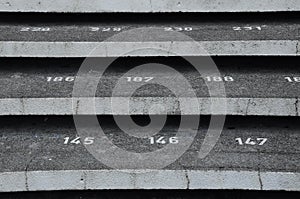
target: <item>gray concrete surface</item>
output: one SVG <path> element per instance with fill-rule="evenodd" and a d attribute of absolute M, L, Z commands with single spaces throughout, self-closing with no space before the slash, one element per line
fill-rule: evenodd
<path fill-rule="evenodd" d="M 171 89 L 176 89 L 178 97 L 188 104 L 188 108 L 181 110 L 181 114 L 198 114 L 195 102 L 199 101 L 201 114 L 223 114 L 221 110 L 211 110 L 211 100 L 218 98 L 209 99 L 208 87 L 199 74 L 181 58 L 172 58 L 122 59 L 118 60 L 111 66 L 99 83 L 96 95 L 96 114 L 127 114 L 123 106 L 126 98 L 131 96 L 131 91 L 137 84 L 139 88 L 135 91 L 131 99 L 130 114 L 147 114 L 150 107 L 154 104 L 163 104 L 169 114 L 180 114 L 180 106 Z M 75 107 L 72 102 L 72 93 L 75 79 L 82 60 L 78 59 L 2 59 L 0 74 L 0 115 L 48 115 L 93 114 L 93 110 L 88 105 L 94 100 L 84 95 L 74 99 Z M 298 58 L 279 59 L 277 58 L 253 59 L 246 58 L 220 58 L 216 63 L 222 77 L 231 77 L 234 81 L 224 82 L 227 99 L 227 115 L 269 115 L 298 116 L 299 105 L 298 101 L 300 86 L 299 82 L 289 82 L 284 78 L 300 76 L 298 70 L 299 66 Z M 169 66 L 176 70 L 190 82 L 198 99 L 186 94 L 186 88 L 183 88 L 178 73 L 162 71 L 147 71 L 131 74 L 132 76 L 155 77 L 154 82 L 172 82 L 170 89 L 151 83 L 140 87 L 139 83 L 127 82 L 123 89 L 111 98 L 116 83 L 120 78 L 126 82 L 126 77 L 122 77 L 128 70 L 142 64 L 154 62 L 161 63 Z M 111 99 L 118 101 L 114 106 L 119 108 L 115 112 L 111 109 Z M 163 114 L 163 110 L 156 110 L 151 114 Z M 57 77 L 62 77 L 62 81 L 53 81 Z M 47 81 L 48 77 L 52 77 L 51 81 Z M 224 97 L 219 96 L 222 100 Z"/>
<path fill-rule="evenodd" d="M 167 34 L 159 36 L 150 34 L 132 33 L 130 37 L 119 36 L 117 40 L 109 41 L 104 41 L 117 33 L 138 28 L 160 28 L 163 30 L 169 30 L 178 31 L 188 27 L 188 31 L 180 31 L 199 43 L 210 55 L 290 55 L 294 56 L 299 54 L 299 20 L 295 19 L 274 21 L 255 20 L 244 22 L 237 20 L 219 20 L 214 22 L 195 20 L 189 21 L 180 20 L 176 23 L 175 21 L 161 22 L 132 22 L 125 21 L 117 23 L 113 22 L 109 24 L 96 22 L 92 23 L 54 23 L 47 22 L 15 23 L 1 23 L 0 30 L 0 57 L 87 57 L 95 47 L 99 47 L 98 57 L 124 56 L 119 49 L 130 52 L 128 56 L 173 56 L 172 49 L 176 49 L 179 54 L 185 56 L 197 56 L 199 53 L 190 42 L 179 38 L 171 34 Z M 131 52 L 132 49 L 141 48 L 145 47 L 169 49 L 170 52 L 165 52 L 141 51 Z M 49 31 L 36 31 L 36 28 L 49 28 Z M 91 31 L 98 27 L 97 31 Z M 24 27 L 26 31 L 21 31 Z"/>
<path fill-rule="evenodd" d="M 252 56 L 298 56 L 299 54 L 298 48 L 299 44 L 299 40 L 280 40 L 276 41 L 268 40 L 263 41 L 208 41 L 198 42 L 206 52 L 204 53 L 198 53 L 198 50 L 191 48 L 192 44 L 189 42 L 144 42 L 140 43 L 132 42 L 120 42 L 116 43 L 110 42 L 44 42 L 0 42 L 0 56 L 3 57 L 87 57 L 96 48 L 102 49 L 97 53 L 97 57 L 125 57 L 129 56 L 136 57 L 159 56 L 174 56 L 171 52 L 147 51 L 142 50 L 133 52 L 129 52 L 133 49 L 141 49 L 146 48 L 159 49 L 161 48 L 166 49 L 179 49 L 178 53 L 181 56 L 241 56 L 245 55 Z M 121 53 L 125 51 L 129 53 L 125 55 Z M 120 51 L 116 50 L 118 49 L 123 49 Z"/>
<path fill-rule="evenodd" d="M 27 178 L 23 172 L 4 173 L 0 175 L 0 180 L 13 180 L 0 185 L 0 191 L 4 192 L 29 191 L 44 191 L 67 190 L 112 190 L 129 189 L 150 190 L 164 189 L 168 190 L 181 189 L 208 189 L 220 190 L 224 189 L 237 190 L 262 190 L 291 191 L 299 191 L 299 183 L 300 173 L 294 173 L 246 171 L 229 171 L 199 170 L 195 171 L 173 170 L 161 170 L 147 171 L 143 174 L 144 170 L 138 171 L 134 171 L 126 170 L 122 171 L 98 170 L 77 170 L 73 171 L 34 171 L 26 172 Z M 273 181 L 276 180 L 276 186 L 268 186 Z M 258 175 L 264 175 L 263 181 Z M 173 180 L 170 184 L 168 180 Z M 267 188 L 263 188 L 266 184 Z M 152 181 L 146 181 L 150 179 Z"/>
<path fill-rule="evenodd" d="M 123 34 L 108 41 L 113 42 L 156 42 L 179 41 L 186 41 L 187 39 L 172 32 L 178 32 L 186 35 L 197 41 L 247 41 L 294 40 L 298 40 L 300 36 L 300 17 L 290 17 L 283 15 L 286 18 L 280 18 L 281 15 L 277 16 L 255 17 L 252 18 L 247 15 L 248 19 L 242 19 L 238 17 L 227 17 L 221 18 L 219 15 L 214 18 L 193 16 L 184 18 L 179 16 L 178 17 L 162 16 L 160 21 L 157 16 L 148 18 L 142 15 L 140 20 L 136 20 L 132 17 L 120 16 L 113 17 L 107 16 L 109 22 L 102 18 L 91 18 L 89 22 L 85 17 L 81 22 L 79 17 L 72 20 L 68 19 L 64 22 L 55 19 L 44 19 L 41 15 L 41 19 L 32 17 L 26 20 L 26 17 L 22 22 L 22 18 L 17 21 L 11 20 L 3 20 L 0 24 L 0 41 L 56 42 L 102 42 L 113 36 L 123 32 L 136 29 L 145 28 L 145 32 L 139 31 L 134 32 L 132 31 L 127 35 Z M 152 35 L 150 34 L 161 33 L 161 35 Z"/>
<path fill-rule="evenodd" d="M 236 1 L 232 0 L 217 0 L 213 1 L 201 0 L 187 0 L 183 1 L 165 0 L 114 0 L 108 2 L 104 0 L 91 0 L 87 2 L 83 0 L 53 0 L 49 1 L 43 0 L 26 0 L 26 4 L 23 0 L 0 0 L 0 11 L 13 12 L 76 12 L 74 13 L 83 12 L 95 12 L 99 13 L 106 12 L 254 12 L 277 11 L 300 11 L 300 3 L 296 0 L 263 0 L 257 1 L 240 0 Z"/>
<path fill-rule="evenodd" d="M 111 65 L 99 82 L 96 97 L 110 97 L 116 85 L 117 81 L 124 81 L 124 85 L 122 90 L 116 93 L 115 97 L 126 97 L 131 96 L 131 90 L 141 87 L 134 92 L 134 97 L 172 97 L 175 95 L 172 89 L 176 89 L 177 97 L 193 97 L 184 91 L 187 89 L 182 87 L 182 80 L 180 74 L 190 83 L 197 97 L 209 97 L 207 83 L 214 84 L 211 82 L 205 82 L 204 72 L 211 73 L 203 67 L 203 74 L 199 74 L 187 61 L 180 57 L 164 58 L 130 58 L 118 59 Z M 265 58 L 255 58 L 241 57 L 227 58 L 213 58 L 222 78 L 231 77 L 233 81 L 223 81 L 227 97 L 244 98 L 296 98 L 300 97 L 300 82 L 289 82 L 285 77 L 299 77 L 300 58 L 278 58 L 273 57 Z M 71 98 L 75 80 L 78 75 L 78 71 L 84 59 L 0 59 L 0 99 L 7 98 Z M 155 70 L 146 69 L 128 73 L 128 71 L 144 64 L 149 64 L 152 63 L 160 63 L 170 67 L 179 72 L 155 69 Z M 127 82 L 126 76 L 154 77 L 145 85 L 139 82 Z M 161 85 L 165 82 L 172 82 L 168 84 L 173 88 L 166 88 Z M 100 59 L 94 62 L 99 63 L 99 67 L 106 59 Z M 88 97 L 88 95 L 83 95 L 83 97 Z M 61 78 L 59 82 L 57 78 Z M 47 80 L 51 77 L 50 81 Z"/>
<path fill-rule="evenodd" d="M 129 115 L 165 115 L 166 113 L 172 115 L 191 115 L 196 114 L 211 115 L 240 115 L 244 116 L 248 115 L 281 116 L 299 116 L 299 107 L 298 98 L 212 98 L 192 98 L 158 97 L 134 97 L 129 99 L 129 108 L 125 108 L 128 101 L 128 97 L 114 97 L 78 98 L 68 98 L 20 98 L 0 99 L 0 115 L 96 115 Z M 160 104 L 165 109 L 151 109 L 152 106 Z M 186 108 L 181 108 L 179 101 L 184 104 Z M 218 103 L 219 105 L 212 108 L 212 103 Z M 226 104 L 226 111 L 224 111 L 224 101 Z M 196 111 L 198 106 L 201 111 Z M 96 106 L 91 106 L 94 102 Z"/>
<path fill-rule="evenodd" d="M 203 159 L 199 159 L 197 153 L 203 140 L 209 119 L 208 117 L 202 117 L 198 133 L 193 144 L 188 151 L 176 161 L 164 169 L 145 172 L 141 170 L 130 171 L 112 170 L 97 160 L 86 150 L 82 144 L 64 144 L 64 137 L 76 138 L 76 132 L 71 117 L 50 117 L 31 117 L 22 118 L 2 117 L 0 121 L 2 126 L 0 130 L 0 152 L 1 156 L 0 179 L 0 191 L 68 190 L 103 189 L 240 189 L 263 190 L 280 190 L 299 191 L 300 176 L 299 169 L 300 160 L 299 135 L 300 124 L 297 118 L 273 117 L 228 117 L 225 124 L 221 137 L 209 155 Z M 144 152 L 157 149 L 160 144 L 150 145 L 149 139 L 138 139 L 124 135 L 115 125 L 111 117 L 100 117 L 99 121 L 109 139 L 118 147 L 131 151 Z M 248 138 L 264 137 L 269 140 L 262 146 L 245 145 L 241 146 L 235 141 L 236 137 Z M 178 118 L 170 116 L 165 127 L 159 134 L 166 137 L 176 133 Z M 189 136 L 189 129 L 185 128 L 186 136 Z"/>

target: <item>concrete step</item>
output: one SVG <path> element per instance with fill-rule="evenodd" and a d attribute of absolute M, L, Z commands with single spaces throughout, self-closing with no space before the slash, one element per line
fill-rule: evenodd
<path fill-rule="evenodd" d="M 298 116 L 300 89 L 299 61 L 297 57 L 264 57 L 258 58 L 238 57 L 234 58 L 224 57 L 214 57 L 219 74 L 207 68 L 207 57 L 202 57 L 199 61 L 206 64 L 200 67 L 202 75 L 185 60 L 179 57 L 159 58 L 120 58 L 115 60 L 99 81 L 92 76 L 88 79 L 83 77 L 83 73 L 78 73 L 80 67 L 81 72 L 86 64 L 81 65 L 84 59 L 33 59 L 25 58 L 15 59 L 9 58 L 1 59 L 0 80 L 0 115 L 60 115 L 83 114 L 115 114 L 119 115 L 136 114 L 140 115 L 147 114 L 181 114 L 186 115 L 201 114 L 208 115 L 212 114 L 249 115 Z M 149 65 L 143 69 L 133 70 L 147 63 L 159 63 L 170 67 L 169 71 L 161 68 L 157 65 Z M 98 66 L 87 70 L 93 72 L 88 74 L 97 74 Z M 107 59 L 102 58 L 93 63 L 106 63 Z M 155 109 L 160 104 L 163 108 Z M 130 105 L 126 104 L 129 100 Z"/>
<path fill-rule="evenodd" d="M 272 19 L 266 20 L 265 18 L 244 20 L 236 18 L 232 19 L 215 19 L 214 21 L 194 17 L 190 20 L 183 17 L 182 19 L 161 20 L 161 21 L 142 20 L 141 22 L 127 19 L 109 22 L 105 21 L 99 22 L 80 22 L 38 21 L 33 19 L 29 22 L 6 22 L 0 23 L 0 57 L 85 57 L 89 56 L 106 57 L 141 56 L 172 56 L 176 55 L 185 56 L 214 55 L 246 55 L 251 56 L 276 55 L 280 56 L 289 55 L 294 56 L 299 55 L 299 30 L 300 26 L 298 18 L 284 19 Z"/>
<path fill-rule="evenodd" d="M 300 126 L 299 118 L 281 117 L 227 117 L 221 136 L 214 148 L 206 157 L 200 158 L 198 154 L 210 121 L 210 117 L 202 117 L 194 140 L 184 153 L 164 168 L 158 169 L 151 169 L 151 165 L 141 163 L 143 158 L 149 151 L 157 153 L 153 160 L 147 161 L 160 161 L 161 157 L 172 159 L 177 149 L 182 150 L 183 140 L 191 138 L 192 127 L 186 126 L 178 132 L 179 117 L 168 117 L 166 124 L 156 137 L 162 136 L 166 139 L 181 134 L 178 143 L 165 145 L 160 143 L 151 144 L 149 137 L 139 138 L 130 136 L 119 129 L 114 122 L 113 118 L 107 116 L 98 118 L 106 138 L 99 134 L 96 125 L 84 126 L 87 137 L 93 139 L 94 143 L 88 143 L 85 136 L 81 135 L 81 141 L 71 142 L 78 137 L 78 132 L 75 128 L 72 117 L 36 117 L 1 117 L 0 142 L 1 163 L 0 170 L 0 188 L 1 192 L 24 191 L 66 190 L 125 189 L 218 189 L 261 190 L 276 190 L 299 191 L 300 176 L 299 171 L 300 156 L 299 139 Z M 115 147 L 112 154 L 104 154 L 100 157 L 110 157 L 110 162 L 104 158 L 99 161 L 89 152 L 95 145 L 104 147 L 107 145 L 100 145 L 107 137 Z M 138 159 L 126 159 L 120 169 L 114 164 L 115 169 L 111 169 L 111 161 L 120 159 L 116 150 L 121 148 L 129 153 L 141 154 Z M 125 166 L 139 160 L 139 168 L 132 169 Z M 174 148 L 171 154 L 160 150 L 170 145 Z M 142 124 L 149 119 L 140 116 L 134 119 Z M 90 120 L 92 116 L 85 116 L 80 119 Z M 96 137 L 90 137 L 93 131 L 98 133 Z M 194 117 L 185 117 L 190 121 Z M 249 137 L 252 141 L 247 143 Z M 242 145 L 238 140 L 242 139 Z M 106 147 L 107 152 L 111 151 Z M 266 140 L 262 144 L 262 139 Z"/>

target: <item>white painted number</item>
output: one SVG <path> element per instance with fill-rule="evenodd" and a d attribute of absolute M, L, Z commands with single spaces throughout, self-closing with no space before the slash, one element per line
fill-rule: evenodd
<path fill-rule="evenodd" d="M 64 140 L 64 144 L 73 144 L 77 145 L 81 143 L 81 138 L 79 137 L 73 138 L 75 139 L 70 139 L 70 137 L 65 137 Z M 92 137 L 86 137 L 85 139 L 84 137 L 83 144 L 85 145 L 89 145 L 94 143 L 94 138 Z"/>
<path fill-rule="evenodd" d="M 228 82 L 232 82 L 234 81 L 233 77 L 229 76 L 221 77 L 216 76 L 212 77 L 211 76 L 207 76 L 206 78 L 205 76 L 205 80 L 209 82 L 213 82 L 211 81 L 217 82 L 221 82 L 223 81 Z"/>
<path fill-rule="evenodd" d="M 289 82 L 300 82 L 300 77 L 285 77 L 285 81 L 286 80 Z"/>
<path fill-rule="evenodd" d="M 257 139 L 247 138 L 244 142 L 242 138 L 237 138 L 235 139 L 239 145 L 257 145 L 261 146 L 265 144 L 267 140 L 267 138 L 255 138 Z"/>
<path fill-rule="evenodd" d="M 45 32 L 50 31 L 50 28 L 46 27 L 25 27 L 21 28 L 21 31 L 24 32 L 32 31 L 33 32 Z"/>
<path fill-rule="evenodd" d="M 179 32 L 184 31 L 192 31 L 193 30 L 192 27 L 165 27 L 164 30 L 167 31 L 175 31 Z"/>
<path fill-rule="evenodd" d="M 73 76 L 70 76 L 66 77 L 47 77 L 47 82 L 61 82 L 66 81 L 67 82 L 71 82 L 75 80 L 75 77 Z"/>
<path fill-rule="evenodd" d="M 122 28 L 118 27 L 106 27 L 102 28 L 98 27 L 90 27 L 90 31 L 95 32 L 101 31 L 102 32 L 119 32 L 123 29 Z"/>
<path fill-rule="evenodd" d="M 263 28 L 267 26 L 265 25 L 261 25 L 263 26 L 237 26 L 233 27 L 233 30 L 236 31 L 244 31 L 242 30 L 247 31 L 251 31 L 256 30 L 261 31 L 262 29 Z"/>
<path fill-rule="evenodd" d="M 127 81 L 130 82 L 148 82 L 154 79 L 154 77 L 127 77 Z"/>
<path fill-rule="evenodd" d="M 154 143 L 161 144 L 168 144 L 166 143 L 174 144 L 178 144 L 179 140 L 178 141 L 178 137 L 171 137 L 168 139 L 162 136 L 162 137 L 157 138 L 153 137 L 148 138 L 150 139 L 150 144 L 156 144 Z"/>

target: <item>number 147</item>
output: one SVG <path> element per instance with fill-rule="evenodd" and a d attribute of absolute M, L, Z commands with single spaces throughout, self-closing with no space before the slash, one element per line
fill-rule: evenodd
<path fill-rule="evenodd" d="M 248 138 L 245 140 L 244 140 L 241 138 L 237 138 L 235 139 L 239 145 L 257 145 L 261 146 L 265 144 L 267 140 L 267 138 L 255 138 L 257 139 Z"/>

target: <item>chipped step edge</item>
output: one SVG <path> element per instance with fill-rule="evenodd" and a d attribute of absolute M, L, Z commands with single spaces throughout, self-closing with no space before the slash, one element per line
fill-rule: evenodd
<path fill-rule="evenodd" d="M 0 41 L 0 57 L 86 57 L 90 56 L 97 57 L 115 57 L 138 56 L 217 56 L 240 56 L 244 55 L 255 56 L 265 56 L 269 55 L 288 56 L 295 56 L 299 55 L 299 40 L 246 40 L 244 41 L 210 41 L 186 42 L 182 41 L 162 42 L 86 42 L 63 42 L 19 41 Z M 168 49 L 168 52 L 163 50 Z M 123 52 L 129 52 L 126 54 Z"/>
<path fill-rule="evenodd" d="M 102 115 L 146 115 L 162 115 L 166 114 L 175 115 L 196 115 L 200 114 L 205 115 L 253 115 L 276 116 L 299 116 L 298 110 L 300 110 L 298 98 L 186 98 L 164 97 L 139 97 L 129 98 L 129 108 L 128 105 L 128 97 L 106 97 L 86 98 L 82 97 L 78 98 L 69 98 L 14 98 L 0 99 L 0 115 L 95 115 L 93 114 Z"/>
<path fill-rule="evenodd" d="M 61 170 L 57 171 L 35 171 L 13 172 L 4 172 L 0 173 L 0 192 L 36 191 L 65 190 L 85 190 L 130 189 L 233 189 L 256 190 L 273 190 L 300 191 L 300 173 L 286 172 L 273 172 L 251 171 L 217 170 L 129 170 Z"/>
<path fill-rule="evenodd" d="M 9 12 L 51 12 L 74 13 L 87 13 L 126 12 L 168 12 L 264 12 L 287 11 L 300 11 L 300 2 L 297 0 L 260 0 L 254 3 L 254 2 L 247 0 L 241 0 L 237 1 L 233 0 L 217 0 L 213 1 L 201 0 L 186 0 L 182 1 L 166 0 L 113 0 L 109 1 L 105 0 L 88 0 L 88 4 L 86 0 L 53 0 L 49 1 L 45 0 L 0 0 L 0 11 Z"/>

